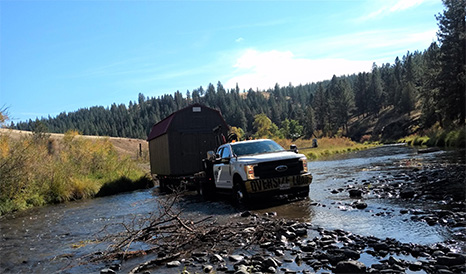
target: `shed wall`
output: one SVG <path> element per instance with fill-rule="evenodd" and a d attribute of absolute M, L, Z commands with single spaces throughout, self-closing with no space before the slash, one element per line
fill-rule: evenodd
<path fill-rule="evenodd" d="M 213 129 L 220 125 L 221 129 L 220 133 L 227 137 L 228 127 L 219 112 L 209 108 L 197 106 L 194 112 L 192 107 L 188 107 L 175 113 L 170 122 L 165 134 L 157 137 L 149 141 L 149 145 L 151 162 L 151 173 L 159 175 L 180 176 L 191 175 L 202 170 L 202 160 L 206 157 L 207 151 L 216 149 L 218 145 L 216 134 Z"/>
<path fill-rule="evenodd" d="M 161 174 L 166 175 L 170 174 L 170 162 L 169 143 L 169 139 L 167 134 L 163 135 L 149 141 L 149 150 L 150 158 L 151 174 Z"/>

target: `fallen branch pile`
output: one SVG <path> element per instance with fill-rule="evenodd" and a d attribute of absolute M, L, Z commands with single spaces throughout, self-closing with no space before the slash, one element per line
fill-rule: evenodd
<path fill-rule="evenodd" d="M 147 263 L 159 265 L 183 255 L 187 255 L 200 250 L 231 250 L 236 248 L 247 249 L 252 246 L 276 239 L 278 234 L 285 233 L 283 221 L 270 218 L 248 218 L 246 222 L 232 222 L 224 225 L 218 224 L 216 219 L 210 216 L 197 220 L 188 220 L 182 214 L 182 210 L 176 205 L 180 195 L 176 194 L 157 200 L 159 210 L 146 218 L 133 219 L 129 224 L 120 223 L 124 230 L 117 234 L 107 234 L 102 241 L 112 241 L 116 244 L 111 245 L 107 251 L 94 259 L 94 261 L 124 260 L 153 253 L 157 253 L 157 259 Z M 134 250 L 138 243 L 146 243 L 150 248 Z"/>

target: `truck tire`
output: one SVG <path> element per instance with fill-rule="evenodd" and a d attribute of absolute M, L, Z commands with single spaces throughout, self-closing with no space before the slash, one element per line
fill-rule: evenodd
<path fill-rule="evenodd" d="M 248 201 L 248 197 L 247 193 L 245 189 L 244 182 L 238 177 L 234 179 L 234 181 L 232 191 L 232 197 L 231 195 L 232 201 L 232 203 L 236 205 L 242 205 L 247 203 Z"/>

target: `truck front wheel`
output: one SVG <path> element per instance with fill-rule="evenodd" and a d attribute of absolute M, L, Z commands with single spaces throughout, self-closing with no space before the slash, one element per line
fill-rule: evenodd
<path fill-rule="evenodd" d="M 248 199 L 248 197 L 247 192 L 246 192 L 244 183 L 241 179 L 237 177 L 234 181 L 232 191 L 232 202 L 237 205 L 243 204 L 247 203 Z"/>

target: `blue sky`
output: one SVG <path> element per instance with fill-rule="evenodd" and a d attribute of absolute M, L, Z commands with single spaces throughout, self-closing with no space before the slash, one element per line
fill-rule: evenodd
<path fill-rule="evenodd" d="M 371 70 L 372 64 L 392 63 L 397 56 L 401 57 L 409 51 L 424 50 L 436 39 L 437 22 L 434 16 L 444 10 L 441 0 L 376 0 L 218 1 L 2 1 L 0 3 L 0 107 L 7 107 L 11 121 L 15 122 L 56 115 L 92 106 L 108 106 L 137 100 L 139 93 L 152 97 L 179 91 L 184 94 L 196 88 L 220 81 L 226 88 L 233 88 L 237 83 L 241 90 L 270 88 L 277 83 L 281 86 L 304 84 L 332 78 L 333 73 L 337 76 Z"/>

